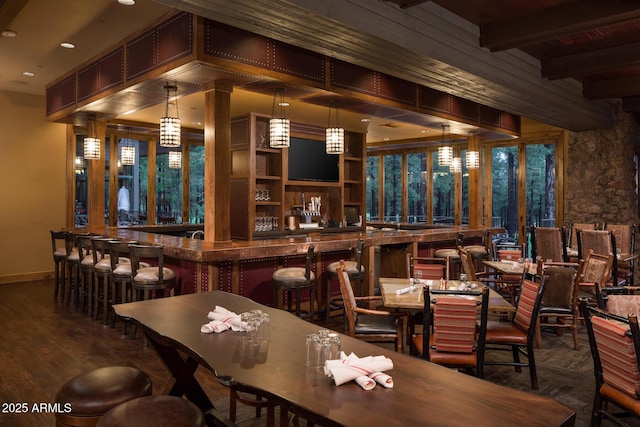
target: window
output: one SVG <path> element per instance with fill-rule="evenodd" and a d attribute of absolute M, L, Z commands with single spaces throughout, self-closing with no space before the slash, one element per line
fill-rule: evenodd
<path fill-rule="evenodd" d="M 157 223 L 161 224 L 172 223 L 181 223 L 182 208 L 181 173 L 183 168 L 175 169 L 168 166 L 169 149 L 159 146 L 156 159 L 157 164 L 156 173 L 156 201 Z"/>
<path fill-rule="evenodd" d="M 434 224 L 446 223 L 447 224 L 453 224 L 454 208 L 454 174 L 450 173 L 449 166 L 438 166 L 438 153 L 434 151 L 432 160 L 433 174 L 433 197 L 432 201 L 433 207 L 433 216 L 432 220 Z"/>
<path fill-rule="evenodd" d="M 416 222 L 426 222 L 426 211 L 427 207 L 426 194 L 426 159 L 427 157 L 425 152 L 408 154 L 407 155 L 407 221 L 411 223 Z"/>
<path fill-rule="evenodd" d="M 366 221 L 379 221 L 378 202 L 379 204 L 378 195 L 378 188 L 379 156 L 371 156 L 367 158 L 366 181 L 366 202 L 367 206 L 366 213 Z"/>
<path fill-rule="evenodd" d="M 190 145 L 190 156 L 189 201 L 189 207 L 190 223 L 204 223 L 204 159 L 204 145 Z"/>
<path fill-rule="evenodd" d="M 401 221 L 403 216 L 402 207 L 402 196 L 403 192 L 402 173 L 402 155 L 398 154 L 388 155 L 383 156 L 384 174 L 384 221 L 398 222 Z"/>

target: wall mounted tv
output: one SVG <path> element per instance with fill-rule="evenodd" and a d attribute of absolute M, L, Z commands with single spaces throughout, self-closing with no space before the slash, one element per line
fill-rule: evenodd
<path fill-rule="evenodd" d="M 324 141 L 291 137 L 290 142 L 288 161 L 288 179 L 293 180 L 331 182 L 339 182 L 339 155 L 333 154 L 327 154 Z"/>

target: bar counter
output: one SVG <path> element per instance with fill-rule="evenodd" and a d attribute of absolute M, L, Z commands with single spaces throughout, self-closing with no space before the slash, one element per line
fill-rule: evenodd
<path fill-rule="evenodd" d="M 384 228 L 343 232 L 312 230 L 305 234 L 296 234 L 286 237 L 248 241 L 230 241 L 214 242 L 171 235 L 193 230 L 194 225 L 162 225 L 124 228 L 120 227 L 91 227 L 72 230 L 79 233 L 86 232 L 97 235 L 135 240 L 144 243 L 163 244 L 167 265 L 178 271 L 178 293 L 206 292 L 217 289 L 249 297 L 262 304 L 273 305 L 272 297 L 271 276 L 276 269 L 285 266 L 304 266 L 304 257 L 309 244 L 314 244 L 316 255 L 314 270 L 317 277 L 316 301 L 326 301 L 326 295 L 322 295 L 326 265 L 341 259 L 352 259 L 359 239 L 364 239 L 363 264 L 367 270 L 365 288 L 370 294 L 374 292 L 376 274 L 388 277 L 405 277 L 405 254 L 409 252 L 421 256 L 430 256 L 434 250 L 444 247 L 454 247 L 457 233 L 464 232 L 465 244 L 480 244 L 484 228 L 471 228 L 464 226 L 441 227 L 426 229 L 409 230 Z M 332 295 L 339 295 L 339 286 L 336 282 L 332 287 Z"/>

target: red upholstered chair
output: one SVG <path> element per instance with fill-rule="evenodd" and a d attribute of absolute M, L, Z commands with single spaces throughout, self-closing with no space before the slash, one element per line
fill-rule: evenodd
<path fill-rule="evenodd" d="M 634 313 L 626 318 L 620 317 L 588 305 L 582 300 L 581 305 L 587 329 L 594 366 L 596 385 L 595 396 L 593 405 L 591 426 L 600 426 L 603 418 L 614 420 L 617 425 L 627 425 L 622 422 L 621 418 L 630 416 L 640 419 L 640 334 L 637 317 Z"/>
<path fill-rule="evenodd" d="M 420 272 L 422 279 L 429 280 L 438 280 L 443 279 L 448 280 L 450 279 L 449 258 L 421 257 L 415 257 L 408 253 L 406 254 L 407 276 L 409 278 L 415 278 L 417 272 Z"/>
<path fill-rule="evenodd" d="M 498 350 L 511 351 L 513 355 L 513 362 L 489 361 L 485 356 L 484 366 L 501 365 L 514 366 L 518 373 L 522 367 L 529 367 L 532 388 L 538 390 L 538 382 L 534 356 L 535 334 L 539 311 L 546 284 L 543 276 L 538 283 L 528 279 L 523 280 L 519 295 L 515 314 L 511 322 L 507 322 L 490 320 L 487 325 L 485 353 L 489 354 L 491 350 Z M 520 355 L 527 357 L 527 362 L 521 362 Z"/>
<path fill-rule="evenodd" d="M 412 353 L 416 353 L 425 359 L 444 366 L 471 371 L 475 370 L 477 376 L 483 378 L 483 365 L 488 308 L 489 289 L 485 286 L 479 291 L 434 290 L 430 291 L 428 286 L 424 290 L 424 312 L 422 333 L 413 336 L 412 345 Z M 467 296 L 480 297 L 480 302 L 475 299 L 463 299 L 458 296 Z M 480 324 L 477 324 L 478 310 L 480 304 Z"/>
<path fill-rule="evenodd" d="M 610 277 L 609 279 L 610 285 L 615 286 L 625 285 L 624 280 L 619 281 L 618 276 L 618 264 L 616 256 L 616 245 L 615 238 L 611 230 L 579 230 L 577 234 L 578 242 L 578 255 L 580 260 L 585 259 L 591 251 L 596 254 L 605 255 L 614 254 Z"/>

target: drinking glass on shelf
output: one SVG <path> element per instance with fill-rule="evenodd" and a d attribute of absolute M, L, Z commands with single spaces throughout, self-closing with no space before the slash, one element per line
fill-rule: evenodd
<path fill-rule="evenodd" d="M 269 189 L 265 189 L 264 191 L 263 189 L 263 200 L 265 201 L 269 201 L 271 200 L 270 191 Z"/>

